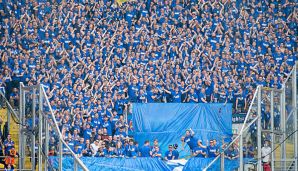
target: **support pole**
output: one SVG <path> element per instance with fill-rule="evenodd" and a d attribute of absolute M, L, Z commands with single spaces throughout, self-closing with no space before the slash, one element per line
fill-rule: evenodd
<path fill-rule="evenodd" d="M 47 155 L 49 151 L 49 144 L 48 146 L 49 142 L 49 126 L 45 118 L 45 152 L 46 156 L 48 156 Z M 48 169 L 48 158 L 46 157 L 45 160 L 46 160 L 44 164 L 44 167 L 45 171 L 49 170 Z"/>
<path fill-rule="evenodd" d="M 298 130 L 298 126 L 297 105 L 297 68 L 298 62 L 296 62 L 296 65 L 294 67 L 292 79 L 292 94 L 293 92 L 292 100 L 292 104 L 294 111 L 294 130 Z M 294 170 L 298 171 L 298 131 L 297 131 L 294 136 L 294 157 L 295 161 L 294 166 Z"/>
<path fill-rule="evenodd" d="M 31 164 L 32 164 L 31 166 L 32 170 L 35 170 L 35 132 L 36 122 L 35 124 L 36 116 L 36 89 L 34 88 L 33 87 L 32 103 L 33 101 L 32 106 L 32 129 L 33 131 L 31 135 L 32 135 L 31 138 L 32 142 L 31 151 Z"/>
<path fill-rule="evenodd" d="M 257 149 L 258 153 L 257 153 L 258 155 L 257 170 L 260 171 L 262 170 L 262 161 L 261 156 L 262 158 L 261 153 L 262 143 L 261 141 L 262 137 L 261 128 L 262 130 L 261 119 L 261 89 L 262 89 L 261 87 L 258 91 L 257 106 L 257 113 L 258 117 L 257 124 Z"/>
<path fill-rule="evenodd" d="M 41 87 L 40 85 L 39 90 L 39 102 L 38 100 L 39 108 L 39 112 L 38 112 L 39 117 L 38 128 L 39 126 L 38 139 L 38 171 L 42 171 L 42 164 L 43 160 L 42 151 L 43 139 L 42 141 L 43 126 L 44 122 L 42 121 L 44 121 L 42 113 L 43 111 L 43 106 L 42 99 L 43 99 Z"/>
<path fill-rule="evenodd" d="M 44 93 L 44 89 L 43 85 L 40 85 L 40 90 L 41 100 L 40 102 L 42 106 L 42 112 L 44 112 L 44 116 L 43 118 L 44 122 L 43 123 L 45 131 L 44 134 L 45 134 L 44 151 L 45 155 L 46 153 L 44 160 L 45 160 L 44 163 L 44 171 L 46 171 L 50 170 L 48 165 L 48 160 L 49 144 L 49 127 L 48 122 L 46 117 L 48 117 L 47 111 L 48 112 L 50 112 L 46 110 L 43 105 L 44 105 L 43 101 L 46 97 L 46 95 Z"/>
<path fill-rule="evenodd" d="M 26 151 L 25 151 L 27 146 L 26 143 L 27 136 L 28 136 L 30 135 L 26 135 L 23 130 L 24 129 L 25 129 L 23 125 L 27 124 L 26 123 L 26 92 L 24 89 L 23 93 L 23 97 L 22 112 L 22 118 L 20 118 L 22 121 L 22 125 L 20 126 L 22 129 L 22 168 L 25 169 L 25 161 Z M 23 86 L 22 86 L 23 88 L 25 87 Z"/>
<path fill-rule="evenodd" d="M 78 165 L 75 159 L 74 160 L 74 171 L 78 171 Z"/>
<path fill-rule="evenodd" d="M 285 87 L 283 87 L 281 95 L 281 127 L 282 135 L 282 139 L 283 141 L 286 137 L 286 115 L 285 104 L 286 106 L 285 101 Z M 285 158 L 286 160 L 286 142 L 285 142 L 281 144 L 281 157 L 282 161 L 281 165 L 281 169 L 284 170 L 286 169 Z"/>
<path fill-rule="evenodd" d="M 274 128 L 274 92 L 272 89 L 270 92 L 270 114 L 271 118 L 270 116 L 271 126 L 271 149 L 272 149 L 276 148 L 274 146 L 275 139 Z M 271 152 L 271 169 L 272 167 L 271 171 L 274 171 L 275 161 L 275 157 L 274 153 L 275 155 L 274 151 L 272 154 Z"/>
<path fill-rule="evenodd" d="M 224 153 L 221 153 L 220 167 L 221 169 L 219 170 L 224 171 L 224 160 L 225 158 Z"/>
<path fill-rule="evenodd" d="M 286 137 L 286 117 L 287 119 L 286 114 L 286 103 L 285 99 L 286 99 L 285 93 L 286 91 L 286 87 L 284 87 L 282 91 L 281 96 L 282 97 L 281 100 L 282 103 L 281 108 L 282 109 L 281 116 L 282 120 L 281 121 L 282 139 L 283 141 Z M 282 163 L 282 170 L 285 170 L 286 168 L 286 163 L 285 161 L 287 157 L 286 154 L 286 142 L 283 142 L 281 145 L 281 149 L 282 151 L 281 155 Z"/>
<path fill-rule="evenodd" d="M 240 143 L 239 141 L 240 145 L 238 146 L 240 146 L 239 150 L 240 150 L 239 154 L 240 152 L 240 161 L 239 165 L 240 163 L 239 167 L 240 165 L 239 171 L 243 171 L 244 166 L 243 159 L 243 131 L 242 134 L 240 136 Z"/>
<path fill-rule="evenodd" d="M 24 93 L 22 84 L 21 82 L 19 87 L 20 93 L 20 97 L 19 114 L 20 122 L 21 124 L 19 126 L 19 150 L 20 154 L 19 163 L 19 169 L 21 170 L 25 167 L 23 166 L 24 160 L 24 154 L 23 150 L 24 142 L 24 134 L 22 130 L 22 126 L 24 122 L 23 121 L 24 115 L 23 111 L 24 112 L 23 108 L 24 102 Z"/>
<path fill-rule="evenodd" d="M 62 153 L 62 146 L 63 144 L 60 138 L 59 140 L 59 171 L 62 171 L 63 167 L 62 166 L 62 156 L 63 158 Z"/>

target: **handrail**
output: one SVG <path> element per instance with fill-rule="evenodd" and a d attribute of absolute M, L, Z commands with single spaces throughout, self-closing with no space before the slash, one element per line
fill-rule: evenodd
<path fill-rule="evenodd" d="M 239 137 L 241 137 L 244 131 L 245 131 L 249 128 L 252 123 L 254 123 L 259 116 L 257 117 L 246 126 L 247 121 L 249 117 L 249 115 L 251 111 L 254 100 L 255 102 L 256 96 L 257 95 L 260 88 L 262 88 L 262 86 L 258 85 L 260 86 L 257 86 L 252 102 L 250 105 L 249 109 L 246 116 L 245 120 L 238 136 L 226 147 L 223 151 L 227 150 L 227 148 L 229 148 L 235 141 L 239 139 Z M 298 63 L 297 61 L 295 65 L 293 68 L 282 85 L 281 92 L 285 87 L 285 85 L 288 81 L 295 70 L 296 66 Z M 207 167 L 202 170 L 206 171 L 209 167 L 211 167 L 216 160 L 218 160 L 218 159 L 220 155 L 219 155 L 210 163 L 209 163 Z M 271 88 L 266 88 L 271 90 L 273 89 Z M 222 154 L 224 152 L 220 153 Z"/>
<path fill-rule="evenodd" d="M 249 115 L 251 111 L 253 106 L 253 102 L 256 100 L 259 89 L 263 86 L 258 85 L 260 86 L 257 86 L 256 90 L 254 94 L 253 98 L 247 113 L 242 127 L 238 136 L 235 138 L 234 139 L 223 151 L 224 151 L 230 147 L 238 138 L 239 140 L 239 138 L 245 130 L 255 121 L 257 117 L 253 120 L 253 122 L 249 122 L 251 123 L 245 128 L 245 124 L 246 124 L 249 117 Z M 207 170 L 214 162 L 215 164 L 216 159 L 217 161 L 220 155 L 218 155 L 213 161 L 208 164 L 208 166 L 203 170 Z"/>
<path fill-rule="evenodd" d="M 21 123 L 20 122 L 20 120 L 18 116 L 15 112 L 11 105 L 10 104 L 8 100 L 8 98 L 7 100 L 5 96 L 0 90 L 0 95 L 2 96 L 5 101 L 5 103 L 6 103 L 9 110 L 13 112 L 10 113 L 12 113 L 14 118 L 16 118 L 18 123 L 17 124 Z"/>
<path fill-rule="evenodd" d="M 242 133 L 246 123 L 248 119 L 248 118 L 253 106 L 253 102 L 256 100 L 259 89 L 263 86 L 258 85 L 254 94 L 252 101 L 248 110 L 243 124 L 239 134 L 241 134 Z"/>
<path fill-rule="evenodd" d="M 296 62 L 291 71 L 287 76 L 286 80 L 282 83 L 282 88 L 285 88 L 285 85 L 288 81 L 295 70 L 296 66 L 298 63 L 298 62 Z"/>
<path fill-rule="evenodd" d="M 203 171 L 205 171 L 213 165 L 213 163 L 215 163 L 221 155 L 222 154 L 233 144 L 235 143 L 235 141 L 239 139 L 242 135 L 240 134 L 235 138 L 234 138 L 232 142 L 227 146 L 226 147 L 215 159 L 214 157 L 214 160 L 207 165 L 208 166 L 204 168 Z M 250 129 L 250 127 L 259 117 L 260 116 L 255 116 L 257 117 L 253 119 L 247 126 L 243 131 L 246 131 L 249 127 Z"/>
<path fill-rule="evenodd" d="M 43 85 L 41 85 L 42 92 L 45 98 L 47 104 L 49 108 L 51 116 L 54 122 L 55 129 L 57 130 L 59 137 L 60 140 L 63 144 L 70 152 L 74 158 L 77 163 L 78 161 L 78 163 L 83 170 L 85 171 L 89 171 L 89 170 L 85 165 L 76 155 L 72 150 L 65 142 L 63 139 L 63 137 L 59 129 L 59 126 L 58 125 L 55 117 L 51 106 L 47 96 Z M 48 120 L 48 117 L 45 118 Z"/>

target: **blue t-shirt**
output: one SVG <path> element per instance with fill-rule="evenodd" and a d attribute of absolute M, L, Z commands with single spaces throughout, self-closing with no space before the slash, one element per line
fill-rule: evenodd
<path fill-rule="evenodd" d="M 239 155 L 238 150 L 235 149 L 231 150 L 230 149 L 226 151 L 226 156 L 230 157 L 234 157 L 238 155 L 238 153 Z"/>
<path fill-rule="evenodd" d="M 14 141 L 10 140 L 12 141 L 5 140 L 4 142 L 5 150 L 5 154 L 8 154 L 9 150 L 11 150 L 14 145 L 15 145 Z"/>
<path fill-rule="evenodd" d="M 89 129 L 85 129 L 83 135 L 83 136 L 85 140 L 90 139 L 92 131 L 90 128 Z"/>
<path fill-rule="evenodd" d="M 159 152 L 155 151 L 154 150 L 153 155 L 158 154 L 162 155 L 161 154 L 161 153 L 162 152 L 158 151 Z M 153 157 L 155 158 L 159 158 L 160 159 L 162 157 L 158 156 Z"/>
<path fill-rule="evenodd" d="M 140 149 L 141 157 L 150 157 L 150 152 L 151 150 L 149 146 L 145 146 L 145 145 Z"/>
<path fill-rule="evenodd" d="M 103 123 L 102 127 L 107 129 L 107 133 L 110 137 L 112 134 L 112 125 L 110 121 L 107 121 L 103 122 Z"/>
<path fill-rule="evenodd" d="M 173 153 L 174 158 L 176 161 L 179 157 L 179 152 L 176 150 L 174 150 Z"/>
<path fill-rule="evenodd" d="M 181 91 L 175 92 L 177 91 L 173 91 L 171 92 L 173 103 L 181 103 L 181 98 L 182 94 Z"/>
<path fill-rule="evenodd" d="M 204 93 L 200 93 L 199 96 L 199 103 L 205 103 L 201 100 L 202 98 L 206 100 L 206 94 Z"/>
<path fill-rule="evenodd" d="M 209 146 L 207 147 L 208 157 L 216 157 L 217 155 L 215 154 L 219 152 L 219 148 L 216 146 Z"/>
<path fill-rule="evenodd" d="M 173 152 L 174 151 L 166 151 L 165 156 L 165 158 L 166 156 L 168 160 L 172 160 L 174 155 Z"/>
<path fill-rule="evenodd" d="M 196 157 L 205 158 L 205 155 L 201 154 L 202 153 L 206 153 L 206 149 L 199 146 L 198 146 L 193 150 L 195 153 L 199 153 L 196 155 Z"/>
<path fill-rule="evenodd" d="M 248 152 L 253 152 L 254 151 L 254 147 L 252 146 L 248 147 L 243 147 L 243 151 L 244 157 L 249 158 L 253 158 L 254 156 L 254 155 Z"/>
<path fill-rule="evenodd" d="M 115 154 L 116 156 L 120 156 L 124 155 L 124 149 L 123 148 L 119 148 L 115 150 Z"/>
<path fill-rule="evenodd" d="M 137 149 L 135 145 L 127 145 L 125 149 L 125 153 L 127 157 L 132 157 L 137 156 Z"/>
<path fill-rule="evenodd" d="M 194 137 L 190 135 L 191 136 L 186 136 L 184 140 L 184 142 L 186 142 L 191 150 L 192 150 L 196 147 L 198 146 L 197 143 L 198 140 Z"/>

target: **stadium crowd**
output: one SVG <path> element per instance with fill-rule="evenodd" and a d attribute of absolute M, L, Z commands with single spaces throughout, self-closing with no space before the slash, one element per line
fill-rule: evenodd
<path fill-rule="evenodd" d="M 122 142 L 127 136 L 127 129 L 133 127 L 124 121 L 123 114 L 128 111 L 130 103 L 182 103 L 233 103 L 234 113 L 246 111 L 252 99 L 255 88 L 260 85 L 279 89 L 295 63 L 297 55 L 297 3 L 289 0 L 245 0 L 241 1 L 225 0 L 167 0 L 129 1 L 120 5 L 114 1 L 103 0 L 95 1 L 75 0 L 71 1 L 57 0 L 6 0 L 0 2 L 0 90 L 7 93 L 13 106 L 17 106 L 19 98 L 17 88 L 9 91 L 11 87 L 18 87 L 18 82 L 23 82 L 27 85 L 44 84 L 58 123 L 67 142 L 73 145 L 74 152 L 80 147 L 89 149 L 94 143 L 115 141 Z M 58 142 L 52 137 L 52 151 L 53 155 Z"/>

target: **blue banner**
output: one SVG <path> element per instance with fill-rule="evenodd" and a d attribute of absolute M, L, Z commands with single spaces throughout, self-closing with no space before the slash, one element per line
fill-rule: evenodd
<path fill-rule="evenodd" d="M 183 171 L 197 171 L 202 170 L 208 166 L 208 164 L 214 160 L 214 158 L 190 158 L 185 165 L 176 164 L 175 166 L 164 161 L 156 158 L 147 158 L 143 157 L 135 158 L 122 158 L 90 157 L 83 157 L 80 158 L 90 171 L 152 171 L 169 171 L 173 170 L 177 167 L 183 167 Z M 74 159 L 71 157 L 63 157 L 62 161 L 63 165 L 62 170 L 65 171 L 74 171 Z M 232 160 L 226 159 L 224 161 L 225 170 L 236 170 L 239 166 L 239 159 Z M 59 157 L 54 157 L 49 157 L 49 162 L 50 166 L 47 170 L 58 169 Z M 207 170 L 210 171 L 216 171 L 220 170 L 220 158 Z M 244 163 L 253 163 L 258 162 L 251 158 L 244 158 Z M 78 166 L 78 170 L 80 171 L 83 169 Z"/>
<path fill-rule="evenodd" d="M 202 140 L 204 145 L 209 139 L 215 139 L 219 142 L 221 142 L 223 138 L 230 138 L 232 135 L 232 104 L 200 104 L 178 103 L 151 103 L 145 104 L 137 103 L 133 105 L 133 111 L 132 118 L 134 129 L 134 138 L 139 142 L 140 146 L 147 140 L 153 141 L 155 139 L 159 139 L 159 144 L 163 153 L 164 154 L 169 144 L 177 143 L 181 150 L 181 143 L 180 139 L 187 129 L 191 128 L 193 129 L 197 138 Z M 181 158 L 190 154 L 189 150 L 187 149 L 183 151 L 179 150 Z"/>
<path fill-rule="evenodd" d="M 208 164 L 214 160 L 214 158 L 190 158 L 183 168 L 183 171 L 196 171 L 205 169 L 208 165 Z M 224 170 L 230 171 L 239 169 L 240 164 L 239 159 L 232 160 L 228 159 L 225 158 L 224 163 Z M 210 171 L 216 171 L 220 170 L 220 164 L 221 160 L 220 158 L 207 170 Z M 245 164 L 250 163 L 255 163 L 256 161 L 254 159 L 250 158 L 244 158 L 244 161 L 243 161 Z"/>
<path fill-rule="evenodd" d="M 159 171 L 168 171 L 172 170 L 166 165 L 166 163 L 159 159 L 155 158 L 146 158 L 142 157 L 136 158 L 117 158 L 95 157 L 83 157 L 81 158 L 80 158 L 90 171 L 148 171 L 152 170 Z M 71 157 L 63 157 L 63 166 L 62 170 L 65 171 L 73 171 L 74 169 L 74 159 Z M 52 168 L 57 169 L 58 169 L 59 159 L 58 157 L 49 157 L 49 161 Z M 78 170 L 83 170 L 79 168 Z M 51 168 L 48 169 L 51 170 Z"/>

